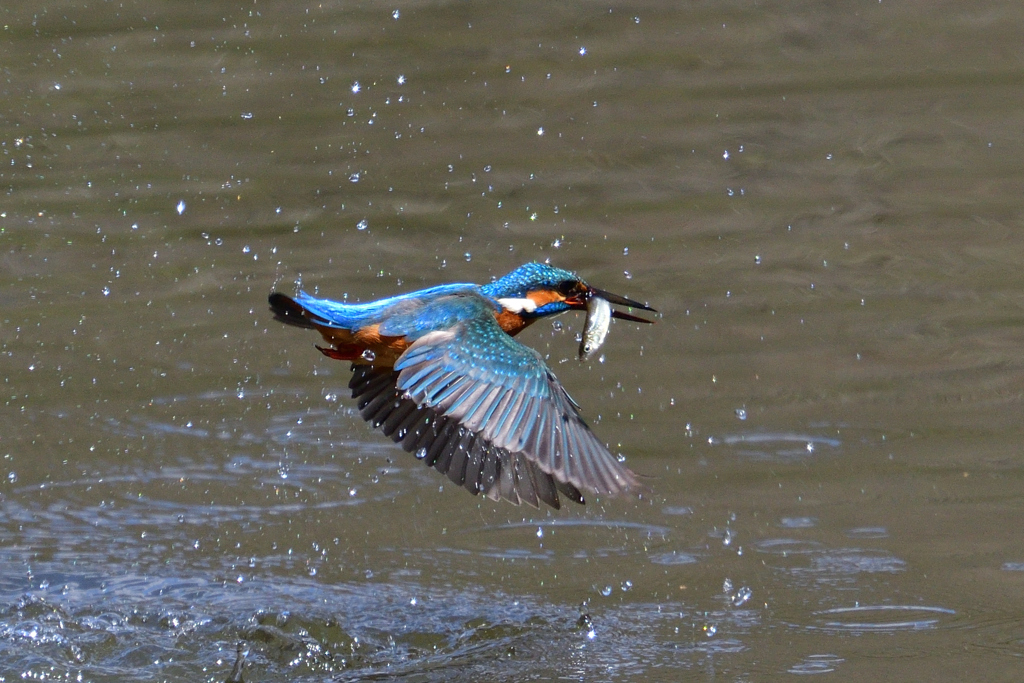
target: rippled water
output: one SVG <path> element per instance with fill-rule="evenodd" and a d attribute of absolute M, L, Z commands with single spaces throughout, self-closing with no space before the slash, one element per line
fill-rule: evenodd
<path fill-rule="evenodd" d="M 756 680 L 821 675 L 850 680 L 1018 680 L 1024 645 L 1019 630 L 1022 571 L 1022 295 L 1021 7 L 1008 2 L 922 3 L 549 5 L 261 3 L 232 7 L 129 2 L 0 6 L 4 62 L 0 75 L 0 369 L 0 680 L 227 680 L 242 646 L 245 681 Z M 654 327 L 615 323 L 600 360 L 575 361 L 581 319 L 567 315 L 521 336 L 545 355 L 600 437 L 624 454 L 652 491 L 640 500 L 594 500 L 584 509 L 541 511 L 472 498 L 369 429 L 347 401 L 348 368 L 316 353 L 311 336 L 272 321 L 265 295 L 298 287 L 354 302 L 447 281 L 487 281 L 528 260 L 550 260 L 611 291 L 648 302 L 664 314 Z"/>

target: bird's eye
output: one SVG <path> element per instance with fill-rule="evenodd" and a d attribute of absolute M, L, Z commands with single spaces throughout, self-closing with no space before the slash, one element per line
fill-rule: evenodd
<path fill-rule="evenodd" d="M 559 293 L 567 297 L 575 293 L 578 287 L 578 282 L 570 280 L 561 282 L 558 286 Z"/>

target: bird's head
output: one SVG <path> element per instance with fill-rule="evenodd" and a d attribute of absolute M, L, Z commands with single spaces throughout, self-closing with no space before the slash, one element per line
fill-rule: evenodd
<path fill-rule="evenodd" d="M 597 296 L 612 304 L 654 312 L 653 308 L 633 300 L 590 286 L 574 273 L 542 263 L 528 263 L 487 285 L 481 286 L 481 291 L 498 302 L 505 310 L 516 314 L 529 321 L 571 310 L 586 310 L 589 298 Z M 612 317 L 635 322 L 648 323 L 652 321 L 613 309 Z"/>

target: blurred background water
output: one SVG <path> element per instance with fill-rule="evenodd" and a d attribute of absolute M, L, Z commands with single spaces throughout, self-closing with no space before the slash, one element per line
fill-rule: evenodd
<path fill-rule="evenodd" d="M 1022 474 L 1024 95 L 1024 6 L 1010 2 L 724 2 L 544 3 L 44 2 L 0 6 L 0 369 L 0 680 L 225 680 L 243 643 L 247 681 L 762 680 L 819 674 L 843 680 L 1021 680 L 1024 567 Z M 361 301 L 448 281 L 485 282 L 529 260 L 548 260 L 605 289 L 650 303 L 664 314 L 657 325 L 614 324 L 601 360 L 575 361 L 579 316 L 537 325 L 520 338 L 543 353 L 602 438 L 648 481 L 653 495 L 547 512 L 470 497 L 366 427 L 347 400 L 348 367 L 317 354 L 311 337 L 273 322 L 264 302 L 274 288 Z"/>

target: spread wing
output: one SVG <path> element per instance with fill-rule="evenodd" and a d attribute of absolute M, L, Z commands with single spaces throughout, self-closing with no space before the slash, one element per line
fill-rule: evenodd
<path fill-rule="evenodd" d="M 434 467 L 458 485 L 463 486 L 473 494 L 484 493 L 493 499 L 505 499 L 517 505 L 524 502 L 538 508 L 541 501 L 556 509 L 560 508 L 558 492 L 580 504 L 585 503 L 582 494 L 570 484 L 559 482 L 521 454 L 494 447 L 481 436 L 459 426 L 457 421 L 427 406 L 417 404 L 396 387 L 400 373 L 390 368 L 367 365 L 353 365 L 353 375 L 349 385 L 363 418 L 428 465 Z"/>
<path fill-rule="evenodd" d="M 417 339 L 394 364 L 398 374 L 396 389 L 406 398 L 446 419 L 482 445 L 523 459 L 561 483 L 600 494 L 616 494 L 638 489 L 636 476 L 618 461 L 587 427 L 573 402 L 537 352 L 522 345 L 503 332 L 491 314 L 464 319 L 448 329 L 430 332 Z"/>

